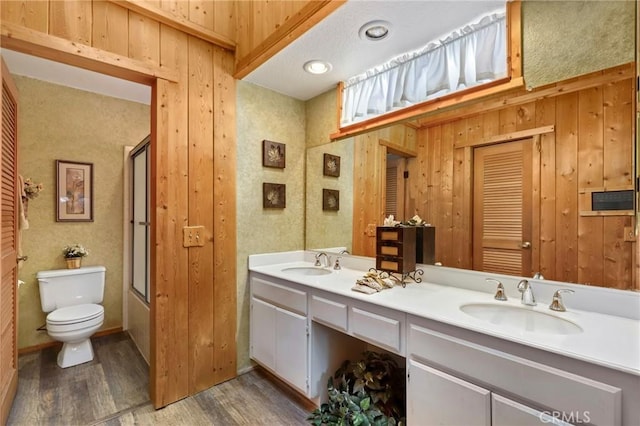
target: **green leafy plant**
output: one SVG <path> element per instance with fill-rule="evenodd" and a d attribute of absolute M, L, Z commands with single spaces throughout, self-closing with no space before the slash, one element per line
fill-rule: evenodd
<path fill-rule="evenodd" d="M 393 358 L 386 354 L 366 351 L 362 360 L 356 361 L 345 361 L 328 382 L 328 402 L 323 404 L 311 413 L 307 420 L 315 426 L 330 425 L 378 425 L 382 426 L 405 425 L 405 380 L 404 369 L 399 368 Z"/>
<path fill-rule="evenodd" d="M 329 378 L 328 387 L 328 394 L 329 402 L 321 405 L 321 407 L 313 411 L 308 418 L 311 424 L 315 426 L 330 425 L 338 425 L 343 426 L 352 425 L 356 426 L 361 425 L 365 426 L 370 425 L 382 426 L 395 425 L 395 421 L 392 422 L 373 405 L 369 396 L 362 390 L 354 395 L 350 394 L 347 390 L 339 390 L 334 387 L 332 378 Z"/>

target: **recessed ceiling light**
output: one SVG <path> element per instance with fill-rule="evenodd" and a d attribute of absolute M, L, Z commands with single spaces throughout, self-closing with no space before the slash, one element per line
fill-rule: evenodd
<path fill-rule="evenodd" d="M 387 37 L 390 31 L 391 25 L 389 22 L 381 20 L 374 20 L 376 21 L 371 21 L 365 24 L 360 28 L 359 33 L 360 38 L 364 40 L 378 41 L 383 39 Z"/>
<path fill-rule="evenodd" d="M 306 62 L 303 66 L 304 70 L 312 74 L 323 74 L 328 72 L 332 69 L 332 65 L 328 62 L 320 60 L 313 60 Z"/>

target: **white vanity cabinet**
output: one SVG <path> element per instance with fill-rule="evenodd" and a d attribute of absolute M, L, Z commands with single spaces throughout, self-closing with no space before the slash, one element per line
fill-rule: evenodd
<path fill-rule="evenodd" d="M 429 270 L 434 283 L 414 284 L 417 288 L 396 288 L 369 296 L 349 291 L 357 277 L 370 266 L 361 259 L 353 259 L 354 270 L 345 262 L 341 271 L 317 276 L 307 276 L 285 273 L 283 268 L 298 268 L 313 261 L 309 253 L 257 255 L 250 261 L 251 311 L 250 357 L 317 404 L 327 401 L 327 380 L 345 360 L 357 359 L 372 345 L 404 358 L 396 360 L 407 368 L 406 397 L 408 426 L 439 424 L 509 426 L 584 424 L 614 426 L 640 426 L 640 379 L 637 361 L 640 347 L 637 341 L 638 321 L 605 313 L 575 310 L 566 313 L 583 327 L 583 333 L 564 335 L 553 330 L 520 331 L 509 328 L 489 328 L 486 323 L 460 312 L 464 303 L 493 303 L 492 294 L 451 284 L 475 278 L 480 289 L 485 277 L 474 271 L 453 271 L 435 267 Z M 624 295 L 624 312 L 632 312 L 632 306 L 640 306 L 640 298 Z M 586 299 L 609 297 L 613 300 L 621 299 L 622 295 L 597 292 Z M 536 310 L 546 314 L 544 306 Z M 580 292 L 594 291 L 586 288 Z"/>
<path fill-rule="evenodd" d="M 409 376 L 407 383 L 407 416 L 407 424 L 424 424 L 482 426 L 538 426 L 542 424 L 549 424 L 561 426 L 571 425 L 547 413 L 517 402 L 470 382 L 431 367 L 419 361 L 410 358 L 408 362 Z"/>
<path fill-rule="evenodd" d="M 309 340 L 307 310 L 307 293 L 293 283 L 280 280 L 251 276 L 250 336 L 250 354 L 251 358 L 304 394 L 308 394 L 309 360 Z"/>
<path fill-rule="evenodd" d="M 491 396 L 490 391 L 440 371 L 414 359 L 409 359 L 407 363 L 409 374 L 407 384 L 407 424 L 412 425 L 428 424 L 443 425 L 491 426 Z"/>
<path fill-rule="evenodd" d="M 320 291 L 314 291 L 310 299 L 310 316 L 312 320 L 396 354 L 405 356 L 405 333 L 406 313 L 390 309 L 342 296 L 334 295 Z"/>
<path fill-rule="evenodd" d="M 622 391 L 613 375 L 608 383 L 559 368 L 567 360 L 560 356 L 547 356 L 532 349 L 512 344 L 505 345 L 498 339 L 417 317 L 408 316 L 407 395 L 407 424 L 431 423 L 431 418 L 437 424 L 524 425 L 579 423 L 612 426 L 622 424 Z"/>

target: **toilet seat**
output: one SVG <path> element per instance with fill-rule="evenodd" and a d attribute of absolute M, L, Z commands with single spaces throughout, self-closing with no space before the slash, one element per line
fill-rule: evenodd
<path fill-rule="evenodd" d="M 94 304 L 81 304 L 57 309 L 48 314 L 46 319 L 47 324 L 56 325 L 69 325 L 87 322 L 104 315 L 104 308 L 102 305 Z"/>

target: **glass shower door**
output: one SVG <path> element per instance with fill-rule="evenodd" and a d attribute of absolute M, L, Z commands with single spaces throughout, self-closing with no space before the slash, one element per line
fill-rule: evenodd
<path fill-rule="evenodd" d="M 150 244 L 149 199 L 149 169 L 148 165 L 149 151 L 149 142 L 147 138 L 142 146 L 137 147 L 132 153 L 133 171 L 132 206 L 132 261 L 131 269 L 132 273 L 132 288 L 148 303 L 150 302 L 149 279 L 149 267 L 150 259 L 149 248 Z"/>

